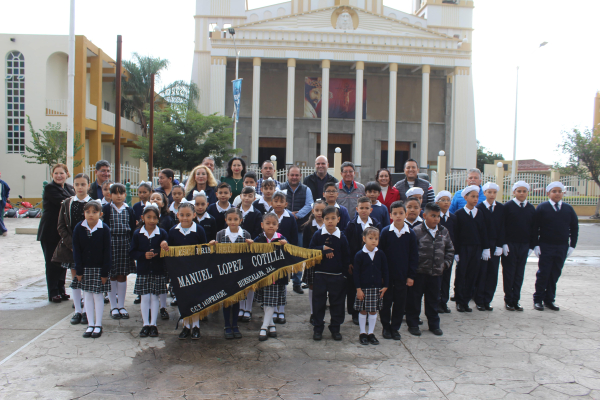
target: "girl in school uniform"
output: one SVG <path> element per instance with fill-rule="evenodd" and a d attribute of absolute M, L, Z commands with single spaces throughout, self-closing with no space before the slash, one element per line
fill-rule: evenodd
<path fill-rule="evenodd" d="M 313 204 L 313 208 L 308 220 L 301 227 L 303 230 L 303 240 L 302 247 L 308 249 L 310 245 L 310 242 L 316 231 L 321 230 L 323 226 L 323 222 L 322 213 L 326 205 L 325 200 L 317 199 Z M 313 292 L 314 272 L 314 267 L 303 271 L 302 282 L 308 285 L 308 294 L 310 309 L 310 317 L 309 322 L 314 325 L 313 308 Z"/>
<path fill-rule="evenodd" d="M 140 201 L 133 205 L 133 210 L 136 216 L 137 221 L 140 221 L 144 207 L 149 200 L 152 192 L 152 186 L 150 182 L 141 181 L 138 187 L 138 197 Z"/>
<path fill-rule="evenodd" d="M 168 252 L 170 246 L 186 246 L 197 245 L 207 243 L 206 236 L 203 228 L 194 222 L 196 215 L 194 207 L 190 201 L 180 204 L 178 212 L 179 220 L 179 224 L 170 230 L 168 236 L 168 240 L 161 243 L 161 248 Z M 199 316 L 195 315 L 184 319 L 184 327 L 178 338 L 184 340 L 191 336 L 191 340 L 198 340 L 200 337 Z"/>
<path fill-rule="evenodd" d="M 81 289 L 84 295 L 88 320 L 88 327 L 82 336 L 85 338 L 99 338 L 102 334 L 102 316 L 104 308 L 104 293 L 111 290 L 108 278 L 111 267 L 111 235 L 109 227 L 101 221 L 102 212 L 101 202 L 97 200 L 91 200 L 85 204 L 83 208 L 85 217 L 84 221 L 78 223 L 73 232 L 73 254 L 77 279 L 81 284 Z"/>
<path fill-rule="evenodd" d="M 272 207 L 273 195 L 276 189 L 276 181 L 270 177 L 267 179 L 263 180 L 261 188 L 262 192 L 262 198 L 254 201 L 253 206 L 254 208 L 263 214 L 272 211 Z"/>
<path fill-rule="evenodd" d="M 242 214 L 240 210 L 236 208 L 229 208 L 225 213 L 225 221 L 227 228 L 218 232 L 215 240 L 211 241 L 210 244 L 221 243 L 254 243 L 249 232 L 241 228 L 242 218 Z M 224 333 L 225 339 L 239 339 L 243 337 L 237 325 L 237 318 L 239 311 L 239 303 L 223 308 L 223 313 L 225 322 Z"/>
<path fill-rule="evenodd" d="M 110 186 L 115 182 L 108 180 L 102 184 L 102 187 L 103 197 L 101 201 L 101 205 L 103 206 L 110 203 L 111 201 L 110 190 Z"/>
<path fill-rule="evenodd" d="M 150 198 L 150 202 L 156 204 L 159 210 L 159 227 L 163 229 L 168 233 L 172 227 L 176 225 L 173 217 L 168 210 L 168 200 L 164 192 L 159 192 L 157 191 L 152 194 Z M 166 309 L 167 299 L 167 292 L 161 293 L 160 298 L 160 311 L 161 319 L 165 320 L 169 320 L 169 315 Z M 171 195 L 174 190 L 171 189 Z M 169 282 L 168 276 L 166 281 Z"/>
<path fill-rule="evenodd" d="M 168 239 L 168 234 L 163 228 L 159 228 L 160 213 L 157 205 L 151 203 L 143 209 L 141 228 L 135 231 L 131 242 L 130 257 L 137 261 L 137 277 L 133 293 L 141 296 L 141 308 L 143 323 L 143 327 L 140 333 L 140 337 L 158 337 L 156 322 L 159 312 L 159 296 L 167 293 L 164 259 L 160 258 L 160 244 Z"/>
<path fill-rule="evenodd" d="M 259 341 L 265 341 L 270 337 L 277 338 L 277 333 L 273 318 L 278 307 L 283 307 L 286 305 L 287 287 L 289 280 L 289 276 L 286 276 L 274 281 L 271 285 L 261 288 L 259 296 L 264 308 L 264 316 L 262 325 L 259 334 Z M 283 235 L 278 232 L 279 224 L 279 218 L 273 213 L 268 213 L 264 215 L 261 225 L 264 232 L 254 239 L 254 243 L 268 243 L 279 242 L 283 244 L 288 243 Z"/>
<path fill-rule="evenodd" d="M 194 222 L 204 229 L 207 241 L 215 240 L 217 232 L 217 228 L 215 219 L 208 213 L 206 212 L 209 204 L 209 198 L 203 190 L 199 191 L 193 191 L 193 202 L 196 215 Z"/>
<path fill-rule="evenodd" d="M 103 206 L 103 222 L 111 229 L 111 241 L 112 263 L 110 276 L 111 284 L 111 290 L 109 293 L 109 298 L 111 306 L 111 319 L 128 319 L 129 315 L 124 307 L 127 287 L 127 276 L 131 273 L 135 273 L 135 262 L 130 258 L 129 253 L 132 235 L 136 228 L 137 219 L 133 210 L 125 203 L 126 193 L 126 187 L 122 184 L 116 183 L 111 185 L 110 189 L 111 195 L 111 203 Z"/>
<path fill-rule="evenodd" d="M 173 198 L 173 202 L 169 206 L 169 210 L 168 208 L 170 214 L 173 219 L 174 225 L 176 225 L 179 223 L 178 216 L 178 210 L 181 203 L 187 201 L 183 198 L 185 194 L 183 186 L 175 185 L 172 189 L 171 193 Z"/>

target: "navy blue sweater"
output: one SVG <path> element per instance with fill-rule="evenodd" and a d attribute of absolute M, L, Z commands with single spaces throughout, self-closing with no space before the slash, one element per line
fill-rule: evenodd
<path fill-rule="evenodd" d="M 255 242 L 253 243 L 269 243 L 266 237 L 263 232 L 258 235 L 253 241 Z M 289 275 L 287 275 L 277 280 L 274 284 L 281 285 L 287 285 L 289 282 Z M 287 242 L 287 240 L 283 235 L 278 239 L 272 240 L 271 243 L 273 243 L 278 242 L 282 240 L 286 240 Z"/>
<path fill-rule="evenodd" d="M 76 274 L 80 276 L 84 274 L 84 269 L 89 268 L 101 268 L 101 277 L 107 277 L 112 265 L 110 228 L 101 221 L 97 222 L 103 226 L 93 232 L 91 236 L 88 236 L 88 229 L 82 225 L 83 221 L 76 225 L 72 235 L 73 251 L 73 256 L 75 264 Z"/>
<path fill-rule="evenodd" d="M 453 244 L 454 246 L 454 240 L 455 228 L 457 221 L 455 214 L 451 213 L 449 213 L 448 219 L 445 221 L 443 217 L 440 218 L 440 225 L 446 228 L 448 231 Z"/>
<path fill-rule="evenodd" d="M 462 208 L 455 213 L 457 219 L 457 223 L 455 227 L 455 235 L 454 244 L 456 255 L 460 252 L 461 246 L 478 246 L 484 249 L 488 249 L 489 243 L 487 221 L 485 217 L 481 211 L 478 211 L 474 219 Z M 489 250 L 493 253 L 492 249 Z"/>
<path fill-rule="evenodd" d="M 340 220 L 337 226 L 341 231 L 344 231 L 347 225 L 350 221 L 350 217 L 347 208 L 344 206 L 340 205 L 338 209 Z M 327 207 L 330 204 L 326 204 Z"/>
<path fill-rule="evenodd" d="M 225 215 L 226 211 L 222 212 L 218 212 L 220 211 L 217 209 L 217 204 L 215 203 L 210 205 L 209 206 L 206 211 L 207 212 L 215 219 L 216 226 L 217 228 L 217 232 L 226 228 Z"/>
<path fill-rule="evenodd" d="M 133 209 L 128 207 L 122 211 L 128 213 L 129 217 L 130 232 L 130 236 L 133 236 L 133 232 L 135 231 L 137 224 L 138 220 Z M 112 229 L 110 221 L 112 212 L 117 212 L 113 208 L 110 203 L 109 204 L 105 204 L 102 208 L 103 217 L 102 218 L 104 223 L 108 225 Z"/>
<path fill-rule="evenodd" d="M 169 213 L 161 215 L 159 219 L 159 227 L 167 232 L 174 226 L 176 225 L 174 217 L 170 211 Z"/>
<path fill-rule="evenodd" d="M 216 203 L 218 200 L 216 196 L 216 187 L 211 187 L 207 185 L 205 191 L 205 193 L 207 197 L 207 201 L 208 205 Z M 193 201 L 193 192 L 197 189 L 193 189 L 185 196 L 186 200 L 191 201 Z"/>
<path fill-rule="evenodd" d="M 141 220 L 141 217 L 143 212 L 144 206 L 141 201 L 136 203 L 132 206 L 132 210 L 133 209 L 137 221 Z"/>
<path fill-rule="evenodd" d="M 483 213 L 486 218 L 488 230 L 488 235 L 489 247 L 492 254 L 494 253 L 496 247 L 501 247 L 505 243 L 504 216 L 504 205 L 500 203 L 496 202 L 492 212 L 490 212 L 483 202 L 477 205 L 478 210 Z"/>
<path fill-rule="evenodd" d="M 272 207 L 269 207 L 269 209 L 266 209 L 263 203 L 260 203 L 260 200 L 255 200 L 253 203 L 253 205 L 254 209 L 259 211 L 262 214 L 264 214 L 272 210 Z"/>
<path fill-rule="evenodd" d="M 261 224 L 262 220 L 262 215 L 260 211 L 254 209 L 254 211 L 247 213 L 242 222 L 241 227 L 250 233 L 251 237 L 255 237 L 261 234 L 262 230 Z"/>
<path fill-rule="evenodd" d="M 305 226 L 303 230 L 303 240 L 302 247 L 307 249 L 310 248 L 310 243 L 315 233 L 319 228 L 315 226 L 312 226 L 312 221 L 311 223 Z"/>
<path fill-rule="evenodd" d="M 555 210 L 548 200 L 538 205 L 534 215 L 534 229 L 537 239 L 537 243 L 541 243 L 553 245 L 568 245 L 575 248 L 577 243 L 579 227 L 578 226 L 578 218 L 572 206 L 562 201 L 559 212 Z"/>
<path fill-rule="evenodd" d="M 370 215 L 371 218 L 374 218 L 378 220 L 383 225 L 381 226 L 388 225 L 390 222 L 390 217 L 389 212 L 386 206 L 382 204 L 380 206 L 374 205 L 372 203 L 372 211 Z"/>
<path fill-rule="evenodd" d="M 350 248 L 350 254 L 355 255 L 363 246 L 363 239 L 362 235 L 363 231 L 361 223 L 357 220 L 360 218 L 357 213 L 355 218 L 348 224 L 344 232 L 348 241 Z M 372 227 L 373 226 L 381 231 L 382 227 L 380 221 L 370 216 L 373 223 Z"/>
<path fill-rule="evenodd" d="M 327 246 L 332 249 L 334 256 L 333 258 L 327 258 L 324 251 L 321 264 L 315 265 L 315 273 L 323 273 L 335 275 L 342 275 L 347 276 L 349 266 L 353 261 L 350 254 L 348 241 L 344 233 L 340 231 L 340 238 L 335 237 L 337 236 L 327 234 L 323 235 L 320 230 L 317 230 L 313 236 L 309 248 L 323 251 L 323 246 Z"/>
<path fill-rule="evenodd" d="M 137 260 L 137 275 L 163 275 L 165 271 L 164 266 L 164 259 L 159 256 L 160 252 L 160 244 L 164 241 L 168 241 L 168 234 L 164 229 L 160 228 L 160 234 L 156 235 L 149 239 L 143 234 L 141 234 L 139 229 L 135 231 L 132 240 L 130 251 L 130 258 Z M 145 253 L 150 251 L 151 250 L 158 255 L 151 259 L 146 259 Z"/>
<path fill-rule="evenodd" d="M 283 217 L 279 225 L 277 232 L 286 237 L 289 244 L 296 246 L 298 246 L 298 230 L 296 220 L 294 215 L 289 211 L 289 217 Z"/>
<path fill-rule="evenodd" d="M 390 279 L 404 281 L 408 278 L 415 279 L 418 265 L 418 241 L 416 235 L 412 229 L 409 229 L 409 233 L 405 233 L 398 238 L 395 232 L 390 230 L 389 225 L 381 230 L 378 248 L 385 253 L 388 263 L 389 275 Z"/>
<path fill-rule="evenodd" d="M 208 242 L 215 240 L 217 231 L 218 232 L 215 219 L 208 213 L 206 218 L 199 222 L 199 218 L 198 217 L 194 220 L 197 225 L 202 226 L 205 232 L 206 238 Z"/>
<path fill-rule="evenodd" d="M 356 253 L 354 259 L 353 270 L 354 282 L 357 289 L 374 288 L 385 288 L 389 287 L 389 278 L 387 258 L 381 250 L 376 251 L 373 261 L 368 254 L 361 250 Z"/>
<path fill-rule="evenodd" d="M 529 201 L 523 208 L 512 200 L 504 204 L 504 215 L 505 239 L 503 244 L 514 243 L 529 244 L 529 248 L 532 249 L 535 247 L 536 239 L 534 229 L 534 220 L 535 208 Z"/>
<path fill-rule="evenodd" d="M 169 246 L 185 246 L 203 244 L 209 243 L 208 242 L 204 229 L 199 225 L 194 222 L 191 223 L 196 226 L 196 232 L 191 232 L 186 235 L 183 235 L 180 230 L 175 227 L 171 228 L 168 234 L 168 242 L 167 240 Z"/>

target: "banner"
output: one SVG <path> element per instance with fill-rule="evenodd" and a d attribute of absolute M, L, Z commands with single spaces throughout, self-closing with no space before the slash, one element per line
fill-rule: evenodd
<path fill-rule="evenodd" d="M 234 108 L 236 122 L 239 122 L 239 114 L 241 97 L 241 93 L 242 79 L 237 79 L 232 81 L 233 86 L 233 90 Z"/>
<path fill-rule="evenodd" d="M 356 80 L 345 78 L 331 78 L 329 81 L 329 118 L 340 118 L 355 119 L 356 97 Z M 309 118 L 321 118 L 321 110 L 322 98 L 325 94 L 322 91 L 322 81 L 321 77 L 305 77 L 305 88 L 304 117 Z M 366 119 L 366 102 L 367 80 L 363 79 L 363 119 Z"/>
<path fill-rule="evenodd" d="M 293 272 L 299 272 L 306 268 L 310 268 L 321 261 L 321 251 L 306 249 L 288 244 L 284 245 L 276 243 L 266 244 L 262 243 L 248 244 L 241 243 L 237 244 L 223 244 L 171 247 L 166 251 L 161 251 L 161 257 L 165 257 L 166 266 L 178 303 L 181 318 L 189 317 L 194 314 L 199 314 L 200 318 L 218 310 L 221 306 L 230 306 L 245 298 L 248 291 L 270 285 L 276 280 Z"/>

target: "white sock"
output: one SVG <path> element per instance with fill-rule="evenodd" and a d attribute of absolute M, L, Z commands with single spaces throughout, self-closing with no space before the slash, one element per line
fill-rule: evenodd
<path fill-rule="evenodd" d="M 94 295 L 93 293 L 95 312 L 95 326 L 100 327 L 102 326 L 102 321 L 104 306 L 104 295 L 101 293 L 95 293 Z"/>
<path fill-rule="evenodd" d="M 119 309 L 124 308 L 127 286 L 127 281 L 123 282 L 118 282 L 117 286 L 118 300 L 118 307 Z"/>
<path fill-rule="evenodd" d="M 75 309 L 75 313 L 82 313 L 81 307 L 81 303 L 82 293 L 81 289 L 72 289 L 73 304 L 74 304 Z"/>
<path fill-rule="evenodd" d="M 84 291 L 83 293 L 85 300 L 86 307 L 88 311 L 87 315 L 88 321 L 88 326 L 92 327 L 95 326 L 94 313 L 94 295 L 93 293 Z M 103 303 L 103 298 L 102 301 Z"/>
<path fill-rule="evenodd" d="M 269 326 L 273 326 L 274 325 L 273 320 L 273 315 L 275 311 L 275 307 L 268 306 L 264 306 L 264 316 L 263 323 L 261 327 L 261 329 L 268 329 Z"/>
<path fill-rule="evenodd" d="M 247 297 L 244 310 L 250 312 L 252 311 L 253 300 L 254 296 L 254 292 L 255 291 L 251 290 L 247 293 Z"/>
<path fill-rule="evenodd" d="M 151 324 L 149 322 L 150 300 L 150 294 L 145 294 L 147 295 L 141 295 L 141 311 L 143 322 L 143 326 L 147 326 Z"/>
<path fill-rule="evenodd" d="M 278 309 L 278 313 L 279 313 L 283 314 L 284 312 L 284 310 L 285 306 L 279 306 Z"/>
<path fill-rule="evenodd" d="M 158 318 L 159 312 L 159 296 L 154 295 L 150 295 L 150 304 L 151 316 L 150 325 L 152 326 L 156 326 L 157 316 Z M 165 297 L 166 299 L 166 295 L 165 293 Z"/>
<path fill-rule="evenodd" d="M 199 328 L 199 323 L 200 319 L 198 315 L 195 315 L 191 317 L 192 322 L 192 326 L 196 328 Z"/>
<path fill-rule="evenodd" d="M 160 294 L 160 308 L 166 308 L 167 302 L 167 293 L 163 293 L 165 294 Z"/>
<path fill-rule="evenodd" d="M 118 306 L 118 305 L 116 297 L 118 290 L 118 283 L 115 279 L 115 281 L 110 281 L 111 286 L 111 290 L 108 294 L 108 295 L 110 302 L 111 310 L 119 307 Z"/>
<path fill-rule="evenodd" d="M 373 314 L 372 316 L 371 314 L 368 316 L 369 326 L 368 334 L 373 334 L 377 320 L 377 314 Z"/>
<path fill-rule="evenodd" d="M 191 318 L 189 317 L 187 317 L 183 319 L 183 323 L 186 328 L 190 329 L 190 322 Z"/>
<path fill-rule="evenodd" d="M 359 313 L 359 318 L 360 334 L 366 334 L 366 325 L 367 315 L 365 314 Z"/>
<path fill-rule="evenodd" d="M 246 302 L 246 300 L 241 300 L 239 303 L 240 308 L 238 314 L 240 317 L 244 315 L 245 306 Z"/>
<path fill-rule="evenodd" d="M 312 316 L 313 314 L 313 290 L 311 289 L 308 290 L 308 295 L 310 307 L 310 312 Z"/>

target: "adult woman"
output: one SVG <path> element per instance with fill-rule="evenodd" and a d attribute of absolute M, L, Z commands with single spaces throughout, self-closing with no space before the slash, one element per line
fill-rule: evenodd
<path fill-rule="evenodd" d="M 232 195 L 230 199 L 231 204 L 235 198 L 240 195 L 243 188 L 243 178 L 246 173 L 246 166 L 245 162 L 242 158 L 238 157 L 234 157 L 229 160 L 227 168 L 227 176 L 220 179 L 222 183 L 225 182 L 231 186 L 232 190 Z"/>
<path fill-rule="evenodd" d="M 37 239 L 41 244 L 45 260 L 48 297 L 50 302 L 60 303 L 63 300 L 67 300 L 71 297 L 65 293 L 65 286 L 66 269 L 62 268 L 60 263 L 52 262 L 52 258 L 55 250 L 61 238 L 57 229 L 60 209 L 63 201 L 68 198 L 75 195 L 74 187 L 65 182 L 70 175 L 66 165 L 62 164 L 56 164 L 52 169 L 52 181 L 45 187 L 43 195 L 43 213 L 39 225 Z"/>
<path fill-rule="evenodd" d="M 167 197 L 169 203 L 167 206 L 173 202 L 172 192 L 171 194 L 174 183 L 174 171 L 170 169 L 162 169 L 159 174 L 159 183 L 160 187 L 157 188 L 153 191 L 164 193 Z"/>
<path fill-rule="evenodd" d="M 216 191 L 217 183 L 209 167 L 203 164 L 202 164 L 195 167 L 191 172 L 185 188 L 186 198 L 189 202 L 193 200 L 193 194 L 194 190 L 199 191 L 203 190 L 206 194 L 209 205 L 217 202 Z"/>
<path fill-rule="evenodd" d="M 391 174 L 387 168 L 382 168 L 377 171 L 376 176 L 376 180 L 379 184 L 381 186 L 382 190 L 378 198 L 379 201 L 387 207 L 391 213 L 390 207 L 394 201 L 400 200 L 400 195 L 399 191 L 395 187 L 390 185 L 391 179 Z"/>

